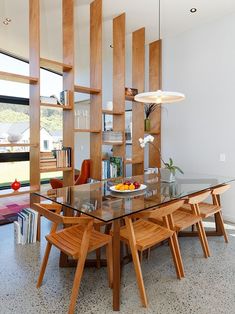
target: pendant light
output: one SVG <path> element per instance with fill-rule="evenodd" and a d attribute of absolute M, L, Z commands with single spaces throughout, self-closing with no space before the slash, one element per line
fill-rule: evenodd
<path fill-rule="evenodd" d="M 154 103 L 158 104 L 179 102 L 185 99 L 185 95 L 181 93 L 158 90 L 159 91 L 147 92 L 141 93 L 136 95 L 134 98 L 135 101 L 143 103 Z M 159 40 L 161 40 L 161 0 L 159 0 L 159 6 L 158 10 L 159 16 Z"/>

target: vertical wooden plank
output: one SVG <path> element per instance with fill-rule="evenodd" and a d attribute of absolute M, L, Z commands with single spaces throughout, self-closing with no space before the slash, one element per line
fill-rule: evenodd
<path fill-rule="evenodd" d="M 149 48 L 149 87 L 150 91 L 155 91 L 161 89 L 162 83 L 162 44 L 161 40 L 160 40 L 150 43 Z M 156 109 L 150 116 L 151 124 L 151 131 L 154 138 L 154 145 L 159 149 L 157 149 L 151 145 L 149 147 L 149 167 L 156 167 L 161 168 L 161 163 L 159 151 L 161 151 L 161 108 Z"/>
<path fill-rule="evenodd" d="M 113 19 L 113 110 L 117 112 L 121 112 L 124 114 L 118 115 L 113 115 L 113 127 L 114 131 L 119 131 L 123 132 L 123 145 L 113 147 L 113 152 L 114 156 L 118 156 L 125 157 L 125 131 L 124 133 L 125 127 L 125 23 L 126 17 L 124 13 L 119 16 Z"/>
<path fill-rule="evenodd" d="M 35 84 L 30 84 L 29 90 L 30 102 L 30 106 L 29 110 L 30 114 L 30 143 L 38 145 L 35 147 L 30 147 L 30 185 L 39 188 L 40 184 L 40 9 L 39 0 L 30 0 L 29 3 L 29 62 L 30 76 L 38 78 L 38 82 Z"/>
<path fill-rule="evenodd" d="M 140 103 L 132 102 L 132 127 L 133 131 L 132 136 L 132 157 L 133 161 L 138 161 L 138 164 L 133 164 L 132 169 L 132 175 L 140 175 L 144 173 L 144 150 L 140 147 L 138 138 L 144 138 L 144 104 Z M 144 92 L 145 84 L 145 28 L 142 28 L 132 33 L 132 87 L 137 88 L 139 93 Z"/>
<path fill-rule="evenodd" d="M 74 185 L 74 132 L 73 134 L 74 126 L 74 0 L 63 0 L 62 6 L 63 26 L 63 63 L 72 65 L 72 70 L 63 73 L 63 90 L 70 90 L 70 102 L 73 110 L 63 110 L 63 146 L 71 147 L 72 151 L 72 170 L 64 172 L 63 177 L 63 181 L 65 186 Z"/>
<path fill-rule="evenodd" d="M 90 86 L 98 89 L 102 90 L 102 0 L 96 0 L 91 3 L 90 8 Z M 102 132 L 98 133 L 91 133 L 90 138 L 90 145 L 91 167 L 91 177 L 98 180 L 102 179 L 101 167 L 102 161 Z M 91 95 L 91 105 L 90 124 L 92 128 L 98 130 L 102 130 L 102 93 Z"/>

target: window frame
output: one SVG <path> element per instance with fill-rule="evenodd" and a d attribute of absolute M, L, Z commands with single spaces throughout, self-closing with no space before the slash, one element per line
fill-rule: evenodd
<path fill-rule="evenodd" d="M 5 153 L 1 153 L 0 151 L 0 163 L 8 162 L 12 162 L 29 161 L 30 159 L 29 152 L 21 152 Z M 30 102 L 29 98 L 27 98 L 12 96 L 0 95 L 0 103 L 8 104 L 25 105 L 29 106 Z M 2 54 L 12 58 L 29 64 L 28 60 L 24 58 L 9 52 L 2 49 L 0 49 L 0 54 Z M 44 67 L 39 67 L 42 69 L 57 75 L 62 76 L 62 74 L 60 73 Z M 45 184 L 49 183 L 49 179 L 41 179 L 41 184 Z M 4 185 L 6 186 L 0 186 L 0 190 L 6 189 L 11 187 L 8 185 Z M 22 186 L 29 186 L 30 182 L 26 183 L 23 183 Z"/>

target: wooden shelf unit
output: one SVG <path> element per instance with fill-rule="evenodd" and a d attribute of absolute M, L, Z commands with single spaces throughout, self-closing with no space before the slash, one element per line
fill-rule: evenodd
<path fill-rule="evenodd" d="M 73 66 L 69 64 L 62 63 L 57 61 L 51 60 L 44 58 L 40 58 L 40 67 L 45 69 L 49 70 L 62 74 L 65 72 L 70 72 L 68 71 L 72 70 Z"/>
<path fill-rule="evenodd" d="M 91 95 L 93 94 L 97 94 L 101 93 L 101 89 L 88 87 L 76 85 L 74 87 L 74 91 L 78 93 L 91 94 Z"/>
<path fill-rule="evenodd" d="M 59 168 L 40 168 L 40 173 L 55 172 L 61 171 L 65 172 L 73 170 L 72 169 L 72 167 L 61 167 Z"/>
<path fill-rule="evenodd" d="M 38 82 L 38 78 L 36 77 L 30 76 L 26 76 L 12 73 L 0 71 L 0 80 L 5 80 L 19 83 L 30 84 L 36 84 Z"/>
<path fill-rule="evenodd" d="M 126 17 L 125 13 L 124 13 L 113 19 L 113 112 L 120 112 L 125 113 L 125 72 L 126 36 L 125 34 L 126 30 Z M 123 142 L 119 144 L 114 143 L 113 150 L 113 156 L 121 157 L 125 159 L 126 152 L 125 137 L 125 114 L 119 115 L 113 115 L 113 131 L 123 132 Z M 125 167 L 124 170 L 123 168 L 125 176 Z"/>
<path fill-rule="evenodd" d="M 142 28 L 132 33 L 132 86 L 138 89 L 138 93 L 144 92 L 145 84 L 145 28 Z M 137 102 L 132 102 L 132 129 L 136 131 L 132 134 L 132 156 L 138 156 L 139 164 L 133 164 L 132 169 L 132 175 L 140 175 L 144 173 L 144 149 L 140 147 L 139 142 L 139 138 L 144 138 L 144 104 Z M 134 101 L 134 95 L 133 98 Z"/>
<path fill-rule="evenodd" d="M 37 144 L 32 144 L 16 143 L 0 143 L 0 147 L 36 147 L 39 145 Z"/>
<path fill-rule="evenodd" d="M 118 111 L 103 110 L 102 111 L 103 114 L 112 115 L 124 115 L 125 114 L 125 110 L 124 112 Z"/>
<path fill-rule="evenodd" d="M 149 87 L 150 91 L 158 90 L 161 89 L 162 83 L 162 56 L 161 58 L 162 52 L 162 45 L 161 40 L 153 42 L 149 44 Z M 161 151 L 161 107 L 155 110 L 155 111 L 151 113 L 150 118 L 151 130 L 150 134 L 154 136 L 154 140 L 153 145 L 149 145 L 149 167 L 156 167 L 161 168 L 161 161 L 159 152 Z"/>
<path fill-rule="evenodd" d="M 74 129 L 74 132 L 89 133 L 101 133 L 101 130 L 86 129 Z"/>
<path fill-rule="evenodd" d="M 45 103 L 41 103 L 39 104 L 43 107 L 47 107 L 55 109 L 59 109 L 70 110 L 73 108 L 70 106 L 68 106 L 56 104 Z"/>

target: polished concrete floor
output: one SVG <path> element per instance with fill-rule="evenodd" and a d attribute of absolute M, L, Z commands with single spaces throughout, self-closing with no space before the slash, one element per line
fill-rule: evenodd
<path fill-rule="evenodd" d="M 161 247 L 151 252 L 150 261 L 144 260 L 142 266 L 143 275 L 149 301 L 149 308 L 145 309 L 141 307 L 132 263 L 125 266 L 122 271 L 121 308 L 120 313 L 130 313 L 187 314 L 191 313 L 206 314 L 235 314 L 235 226 L 227 225 L 230 243 L 226 245 L 221 237 L 211 237 L 209 240 L 212 256 L 206 260 L 203 256 L 198 238 L 181 238 L 180 243 L 185 269 L 186 277 L 179 282 L 176 277 L 168 245 Z M 74 268 L 60 269 L 58 265 L 59 252 L 53 248 L 49 261 L 43 284 L 40 289 L 35 289 L 36 281 L 45 245 L 44 238 L 41 244 L 25 245 L 14 245 L 13 232 L 13 224 L 0 226 L 0 314 L 17 313 L 17 314 L 52 313 L 62 314 L 67 312 L 74 273 Z M 86 268 L 84 274 L 76 309 L 76 313 L 90 314 L 95 313 L 112 313 L 112 293 L 107 284 L 106 269 Z M 47 233 L 48 227 L 47 222 L 43 221 L 43 234 Z"/>

